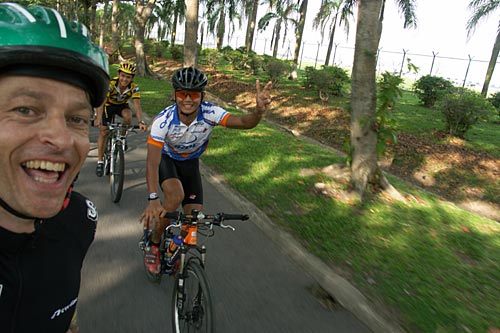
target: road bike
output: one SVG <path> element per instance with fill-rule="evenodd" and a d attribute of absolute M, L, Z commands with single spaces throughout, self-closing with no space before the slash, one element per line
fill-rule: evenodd
<path fill-rule="evenodd" d="M 127 145 L 127 134 L 139 128 L 139 125 L 127 125 L 120 122 L 116 122 L 113 120 L 105 125 L 109 127 L 109 133 L 107 137 L 104 152 L 104 166 L 105 174 L 110 176 L 110 191 L 112 200 L 115 204 L 120 201 L 122 195 L 125 173 L 125 149 Z"/>
<path fill-rule="evenodd" d="M 173 275 L 175 279 L 172 300 L 172 328 L 175 333 L 196 332 L 203 332 L 210 333 L 215 332 L 215 315 L 213 309 L 212 298 L 208 281 L 205 270 L 206 246 L 198 244 L 198 235 L 212 237 L 216 233 L 212 227 L 216 226 L 226 229 L 236 230 L 233 226 L 222 223 L 227 220 L 246 220 L 250 217 L 245 214 L 233 214 L 219 213 L 212 215 L 206 215 L 200 211 L 193 210 L 189 215 L 179 212 L 169 213 L 164 217 L 172 220 L 166 228 L 162 236 L 160 247 L 161 270 L 159 274 L 151 274 L 145 266 L 147 276 L 151 281 L 160 283 L 162 274 Z M 187 227 L 187 234 L 179 243 L 178 250 L 180 254 L 176 260 L 174 272 L 167 270 L 168 258 L 166 252 L 171 240 L 174 236 L 171 229 L 175 228 L 179 229 L 183 226 Z M 144 255 L 149 245 L 151 230 L 145 230 L 139 245 Z"/>

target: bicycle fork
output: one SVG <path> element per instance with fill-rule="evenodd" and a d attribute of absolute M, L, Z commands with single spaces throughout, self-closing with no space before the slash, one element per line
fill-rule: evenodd
<path fill-rule="evenodd" d="M 177 286 L 178 297 L 177 300 L 177 307 L 182 314 L 183 305 L 185 301 L 184 284 L 185 279 L 188 278 L 188 274 L 185 271 L 186 259 L 186 255 L 188 251 L 187 247 L 181 244 L 181 252 L 179 260 L 180 260 L 179 267 L 179 274 Z M 206 253 L 206 248 L 204 244 L 200 247 L 196 247 L 200 254 L 201 258 L 201 265 L 204 269 L 205 265 Z"/>

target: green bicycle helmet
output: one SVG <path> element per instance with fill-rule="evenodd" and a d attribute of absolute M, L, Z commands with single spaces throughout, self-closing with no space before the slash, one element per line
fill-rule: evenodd
<path fill-rule="evenodd" d="M 105 100 L 109 83 L 108 66 L 107 57 L 103 49 L 95 45 L 90 41 L 89 32 L 85 25 L 77 22 L 69 22 L 56 10 L 40 6 L 33 6 L 25 7 L 15 3 L 0 3 L 0 74 L 8 73 L 22 75 L 43 77 L 63 81 L 78 86 L 88 92 L 92 106 L 97 107 Z"/>
<path fill-rule="evenodd" d="M 184 90 L 203 91 L 207 85 L 208 81 L 207 77 L 204 72 L 196 68 L 192 67 L 185 67 L 175 71 L 172 77 L 172 84 L 175 90 Z"/>

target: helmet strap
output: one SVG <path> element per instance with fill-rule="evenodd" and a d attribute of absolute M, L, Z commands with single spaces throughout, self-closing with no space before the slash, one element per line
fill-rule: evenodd
<path fill-rule="evenodd" d="M 35 219 L 36 220 L 37 218 L 31 216 L 25 215 L 19 212 L 6 203 L 3 199 L 0 198 L 0 206 L 6 210 L 6 211 L 15 216 L 22 219 L 26 219 L 31 220 Z"/>

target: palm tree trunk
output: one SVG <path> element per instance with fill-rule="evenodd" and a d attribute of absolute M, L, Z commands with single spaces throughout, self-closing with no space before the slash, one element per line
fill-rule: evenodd
<path fill-rule="evenodd" d="M 276 24 L 274 32 L 273 51 L 273 58 L 277 58 L 277 56 L 279 44 L 281 29 L 281 25 L 282 21 L 283 20 L 279 19 Z"/>
<path fill-rule="evenodd" d="M 221 6 L 218 22 L 217 29 L 217 48 L 218 50 L 222 50 L 224 36 L 225 28 L 225 13 L 224 6 Z"/>
<path fill-rule="evenodd" d="M 124 61 L 119 49 L 119 37 L 118 24 L 117 20 L 119 7 L 119 0 L 113 0 L 112 11 L 111 27 L 112 35 L 112 52 L 115 56 L 118 59 L 113 59 L 122 62 Z"/>
<path fill-rule="evenodd" d="M 497 35 L 490 60 L 488 66 L 486 75 L 481 94 L 486 98 L 489 87 L 490 82 L 495 68 L 496 62 L 498 58 L 500 50 L 500 30 Z"/>
<path fill-rule="evenodd" d="M 324 65 L 327 66 L 329 65 L 331 55 L 334 43 L 334 39 L 335 35 L 338 13 L 337 13 L 334 18 L 332 25 L 332 29 L 330 33 L 329 43 L 327 51 L 327 53 Z"/>
<path fill-rule="evenodd" d="M 197 65 L 197 42 L 198 20 L 199 0 L 187 0 L 186 5 L 186 14 L 185 29 L 184 56 L 184 66 L 187 67 L 191 66 L 196 67 Z"/>
<path fill-rule="evenodd" d="M 379 183 L 381 172 L 378 166 L 376 146 L 377 142 L 377 134 L 375 129 L 376 95 L 376 72 L 377 54 L 382 28 L 382 23 L 380 16 L 383 0 L 358 0 L 358 18 L 356 36 L 354 60 L 352 74 L 351 119 L 351 143 L 352 163 L 351 168 L 353 185 L 357 193 L 362 197 L 369 183 Z"/>
<path fill-rule="evenodd" d="M 256 24 L 257 13 L 259 2 L 259 0 L 253 0 L 252 9 L 251 15 L 250 16 L 248 20 L 247 28 L 246 32 L 245 47 L 247 53 L 251 51 L 252 51 L 252 47 L 254 35 Z"/>
<path fill-rule="evenodd" d="M 300 16 L 298 24 L 296 30 L 296 43 L 295 45 L 293 62 L 296 66 L 298 64 L 298 60 L 300 52 L 300 48 L 301 46 L 303 33 L 305 25 L 305 21 L 307 12 L 308 0 L 302 0 L 302 2 L 300 8 Z"/>
<path fill-rule="evenodd" d="M 104 3 L 103 15 L 101 20 L 100 29 L 99 42 L 99 46 L 103 47 L 104 45 L 104 36 L 107 29 L 107 23 L 106 25 L 107 19 L 106 20 L 109 2 L 110 1 L 105 0 Z"/>
<path fill-rule="evenodd" d="M 154 6 L 156 0 L 148 0 L 147 5 L 143 5 L 142 1 L 136 1 L 136 9 L 134 17 L 135 19 L 135 25 L 134 29 L 135 33 L 135 37 L 134 43 L 136 55 L 137 76 L 155 76 L 147 64 L 146 57 L 144 51 L 144 41 L 147 21 L 148 21 L 151 15 L 153 6 Z"/>

